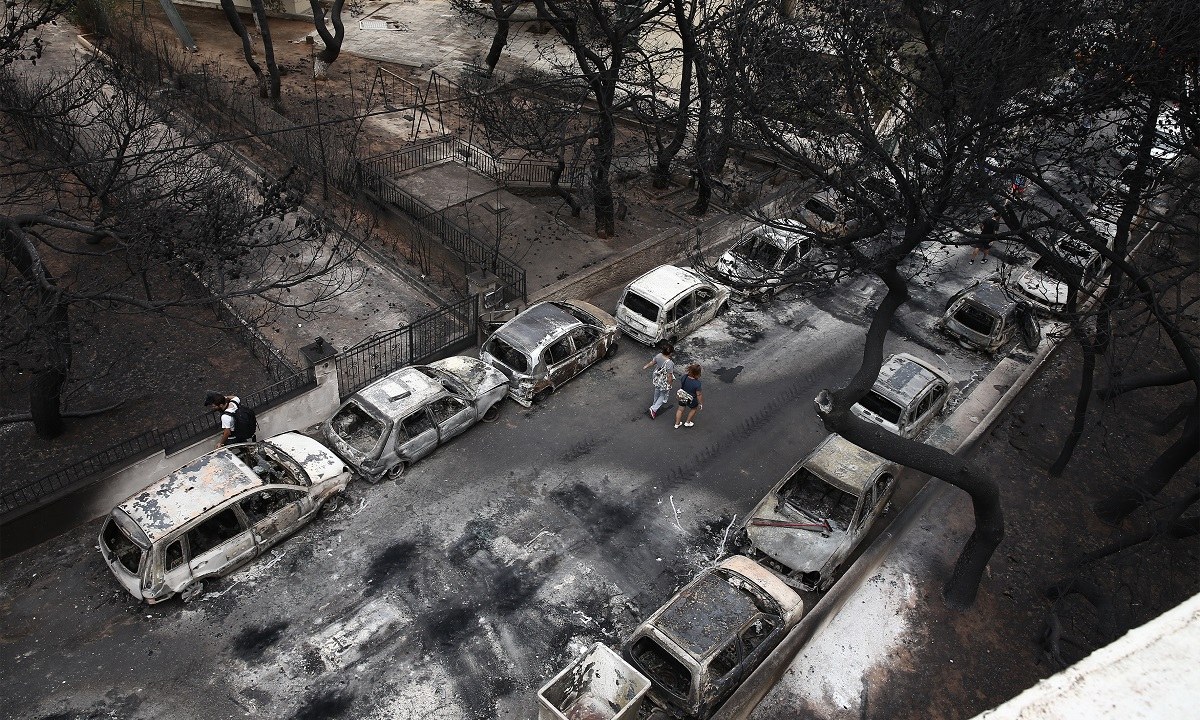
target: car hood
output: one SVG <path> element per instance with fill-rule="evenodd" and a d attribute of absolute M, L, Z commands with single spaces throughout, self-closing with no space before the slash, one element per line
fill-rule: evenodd
<path fill-rule="evenodd" d="M 747 535 L 755 547 L 768 556 L 792 570 L 800 572 L 821 571 L 845 539 L 845 531 L 835 528 L 830 532 L 808 529 L 754 526 L 748 520 L 746 526 Z M 763 499 L 749 517 L 797 523 L 813 523 L 811 519 L 784 506 L 782 512 L 775 510 L 779 503 L 779 496 L 773 492 Z"/>
<path fill-rule="evenodd" d="M 1030 269 L 1023 272 L 1017 279 L 1017 283 L 1022 293 L 1034 300 L 1042 303 L 1050 307 L 1060 307 L 1066 304 L 1068 289 L 1066 284 L 1051 278 L 1035 270 Z"/>
<path fill-rule="evenodd" d="M 294 459 L 305 471 L 314 485 L 336 477 L 346 471 L 344 464 L 329 448 L 317 441 L 298 433 L 286 433 L 270 438 L 268 442 Z"/>
<path fill-rule="evenodd" d="M 723 254 L 717 261 L 716 268 L 718 272 L 735 280 L 758 280 L 767 272 L 762 266 L 738 255 L 731 250 Z"/>
<path fill-rule="evenodd" d="M 508 383 L 508 379 L 505 374 L 490 364 L 482 360 L 467 356 L 454 356 L 433 362 L 430 366 L 449 374 L 461 382 L 476 399 L 481 398 L 499 387 Z"/>

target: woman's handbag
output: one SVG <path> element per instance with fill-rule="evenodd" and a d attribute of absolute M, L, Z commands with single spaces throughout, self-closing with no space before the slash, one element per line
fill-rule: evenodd
<path fill-rule="evenodd" d="M 681 388 L 677 390 L 677 398 L 679 403 L 684 404 L 689 404 L 693 402 L 694 398 L 691 394 Z"/>

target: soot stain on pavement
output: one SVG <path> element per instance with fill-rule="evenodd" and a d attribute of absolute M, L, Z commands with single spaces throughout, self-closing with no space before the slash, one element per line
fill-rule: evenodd
<path fill-rule="evenodd" d="M 543 583 L 544 577 L 532 568 L 525 566 L 518 567 L 508 566 L 501 566 L 492 578 L 492 596 L 499 611 L 506 614 L 513 612 L 521 608 L 523 604 L 535 596 Z"/>
<path fill-rule="evenodd" d="M 363 595 L 372 596 L 382 591 L 393 579 L 402 574 L 411 567 L 418 554 L 418 547 L 416 543 L 410 540 L 404 540 L 390 545 L 377 555 L 364 575 L 363 581 L 366 586 Z"/>
<path fill-rule="evenodd" d="M 232 648 L 235 656 L 248 663 L 255 663 L 259 661 L 267 650 L 277 643 L 290 624 L 286 621 L 279 621 L 260 627 L 248 627 L 244 629 L 233 639 Z"/>
<path fill-rule="evenodd" d="M 299 707 L 291 717 L 291 720 L 323 720 L 341 716 L 353 705 L 354 695 L 336 690 L 323 690 L 310 697 L 303 706 Z"/>
<path fill-rule="evenodd" d="M 751 345 L 755 344 L 762 340 L 765 336 L 763 327 L 744 316 L 740 315 L 730 315 L 727 321 L 727 332 L 735 339 Z"/>
<path fill-rule="evenodd" d="M 714 373 L 718 379 L 727 384 L 733 383 L 735 379 L 745 367 L 739 364 L 738 366 L 731 368 L 722 367 L 715 370 Z"/>
<path fill-rule="evenodd" d="M 498 529 L 495 523 L 489 519 L 479 518 L 473 518 L 467 522 L 461 535 L 447 550 L 447 555 L 452 562 L 460 563 L 470 558 L 482 550 L 489 547 L 498 534 Z"/>
<path fill-rule="evenodd" d="M 419 622 L 419 631 L 425 646 L 429 651 L 456 647 L 475 632 L 479 622 L 479 609 L 472 603 L 458 602 L 433 611 L 423 616 Z"/>
<path fill-rule="evenodd" d="M 570 487 L 553 491 L 550 496 L 556 503 L 579 519 L 589 534 L 598 542 L 604 542 L 622 528 L 636 521 L 638 514 L 635 508 L 623 504 L 610 502 L 601 498 L 591 487 L 581 482 Z"/>

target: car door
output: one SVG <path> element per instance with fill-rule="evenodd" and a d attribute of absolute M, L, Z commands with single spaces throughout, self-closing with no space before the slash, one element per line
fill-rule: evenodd
<path fill-rule="evenodd" d="M 260 553 L 294 530 L 299 526 L 301 518 L 307 515 L 312 504 L 307 491 L 299 488 L 286 488 L 272 487 L 257 491 L 240 501 L 241 509 L 252 529 L 252 533 Z"/>
<path fill-rule="evenodd" d="M 716 315 L 718 309 L 717 304 L 717 294 L 714 288 L 707 286 L 701 286 L 694 292 L 696 307 L 688 332 L 692 332 L 713 319 Z"/>
<path fill-rule="evenodd" d="M 192 572 L 188 559 L 188 554 L 185 544 L 185 537 L 181 536 L 164 546 L 162 558 L 162 575 L 166 586 L 175 592 L 180 591 L 192 583 Z"/>
<path fill-rule="evenodd" d="M 453 395 L 447 395 L 433 402 L 428 408 L 437 427 L 440 443 L 444 443 L 469 428 L 477 418 L 474 406 L 462 399 Z"/>
<path fill-rule="evenodd" d="M 438 432 L 436 426 L 429 416 L 426 407 L 422 406 L 398 423 L 399 427 L 396 434 L 395 445 L 396 455 L 400 460 L 408 462 L 417 460 L 433 451 L 438 446 Z"/>
<path fill-rule="evenodd" d="M 196 579 L 217 576 L 231 569 L 256 554 L 257 550 L 253 535 L 232 504 L 212 513 L 187 533 L 188 543 L 191 552 L 189 562 L 192 575 Z"/>
<path fill-rule="evenodd" d="M 745 669 L 743 643 L 740 637 L 733 637 L 728 644 L 714 655 L 703 672 L 697 677 L 702 684 L 697 690 L 697 694 L 701 701 L 700 717 L 706 716 L 710 710 L 715 709 L 740 685 Z"/>
<path fill-rule="evenodd" d="M 667 318 L 666 337 L 680 338 L 688 334 L 693 318 L 696 300 L 694 291 L 690 291 L 677 299 L 675 303 L 667 308 Z"/>
<path fill-rule="evenodd" d="M 578 370 L 573 359 L 575 352 L 571 337 L 567 334 L 552 343 L 545 351 L 545 359 L 547 370 L 552 386 L 556 387 L 564 383 L 576 374 Z"/>
<path fill-rule="evenodd" d="M 575 350 L 575 358 L 579 372 L 595 363 L 600 358 L 600 346 L 601 332 L 598 328 L 590 326 L 581 326 L 572 330 L 571 337 Z"/>

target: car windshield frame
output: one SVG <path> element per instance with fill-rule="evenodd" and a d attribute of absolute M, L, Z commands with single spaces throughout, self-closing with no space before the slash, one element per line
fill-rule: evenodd
<path fill-rule="evenodd" d="M 495 334 L 485 342 L 484 351 L 498 362 L 518 374 L 530 374 L 534 365 L 533 361 L 529 354 L 506 340 L 498 334 Z M 524 367 L 516 367 L 511 361 L 514 356 L 520 358 Z M 505 352 L 497 353 L 497 345 L 502 345 Z"/>
<path fill-rule="evenodd" d="M 114 516 L 110 515 L 102 529 L 101 538 L 110 557 L 126 573 L 132 577 L 140 577 L 140 572 L 144 566 L 149 548 L 136 540 Z M 130 569 L 126 563 L 125 555 L 132 550 L 136 550 L 138 563 L 136 568 Z M 129 547 L 114 547 L 113 541 L 108 537 L 114 534 L 116 539 Z"/>
<path fill-rule="evenodd" d="M 847 530 L 853 525 L 855 514 L 861 498 L 829 482 L 819 475 L 802 466 L 784 483 L 779 492 L 781 505 L 816 523 L 836 522 L 835 530 Z"/>
<path fill-rule="evenodd" d="M 736 245 L 733 250 L 734 254 L 746 262 L 768 269 L 774 268 L 786 251 L 762 234 L 752 234 Z"/>
<path fill-rule="evenodd" d="M 901 405 L 872 389 L 863 398 L 858 401 L 858 405 L 880 417 L 887 422 L 898 426 L 905 410 Z M 893 414 L 892 408 L 896 409 Z"/>
<path fill-rule="evenodd" d="M 1001 319 L 981 304 L 968 299 L 963 302 L 954 312 L 952 316 L 954 320 L 964 327 L 972 331 L 989 337 L 999 329 Z M 984 321 L 988 322 L 986 329 L 981 329 Z M 965 317 L 961 316 L 965 313 Z"/>
<path fill-rule="evenodd" d="M 351 448 L 367 457 L 375 457 L 390 433 L 391 421 L 374 410 L 369 404 L 361 402 L 352 397 L 343 404 L 330 420 L 330 428 L 339 440 Z M 378 424 L 379 434 L 368 450 L 350 441 L 345 434 L 337 428 L 336 420 L 342 415 L 344 411 L 352 407 L 356 409 L 364 418 Z"/>
<path fill-rule="evenodd" d="M 621 301 L 622 306 L 626 308 L 631 312 L 640 317 L 652 323 L 657 323 L 662 312 L 662 308 L 656 303 L 650 300 L 639 293 L 632 289 L 627 289 L 623 295 Z M 631 296 L 635 301 L 632 306 L 628 301 Z M 654 316 L 646 314 L 653 308 Z M 636 307 L 634 306 L 644 304 L 644 307 Z"/>

